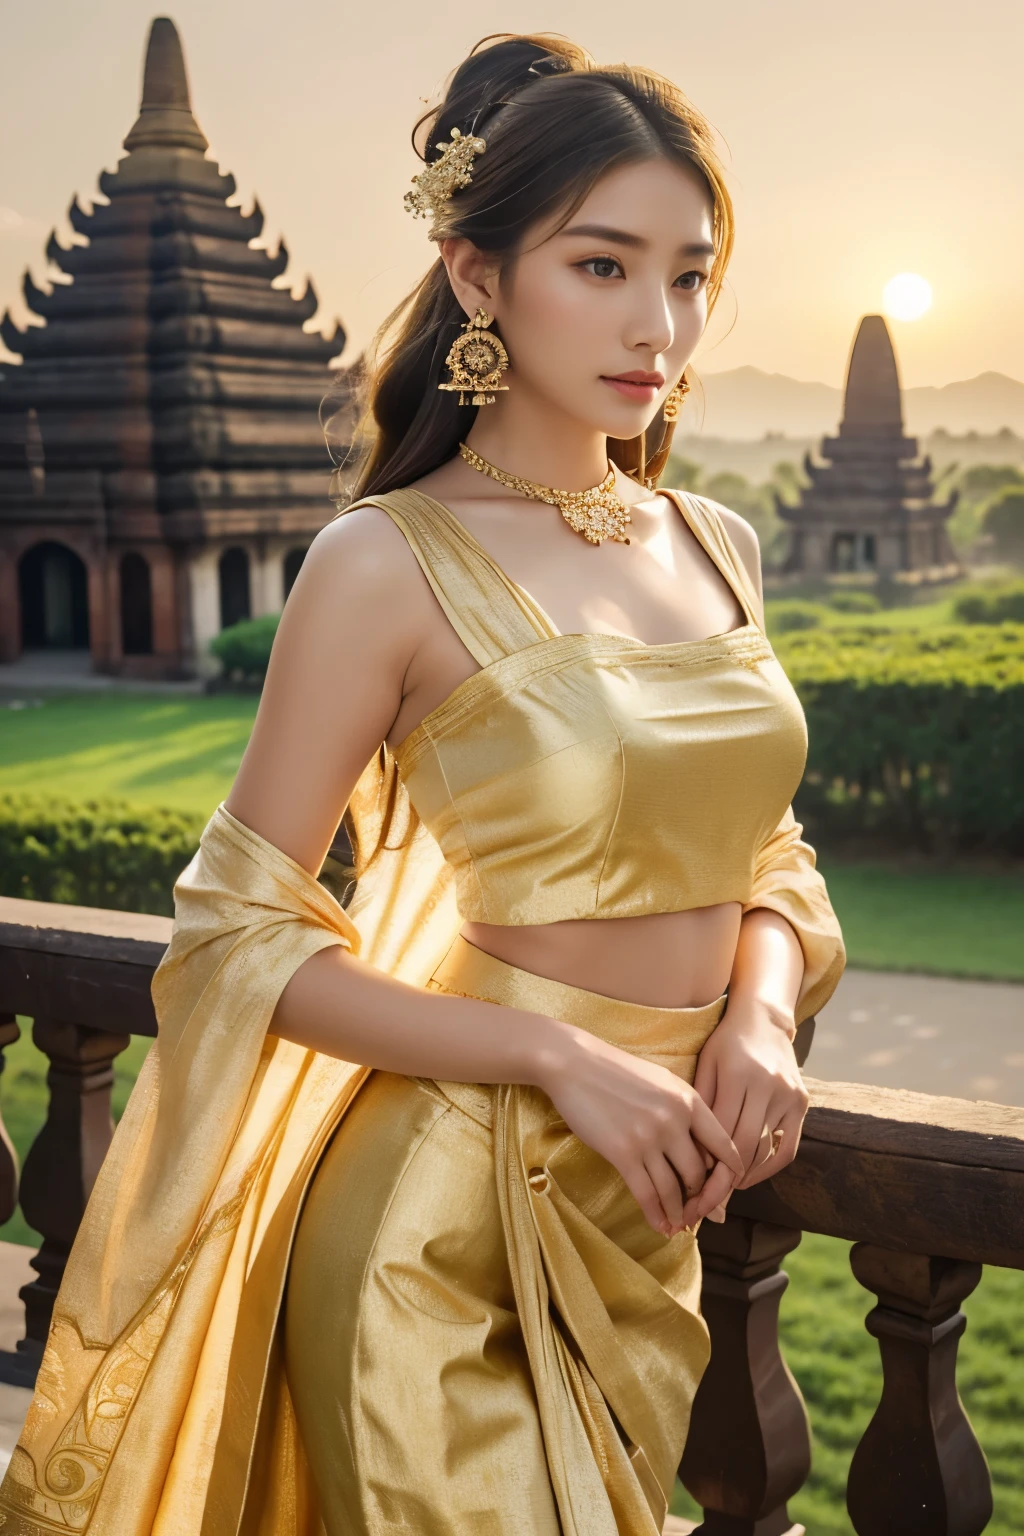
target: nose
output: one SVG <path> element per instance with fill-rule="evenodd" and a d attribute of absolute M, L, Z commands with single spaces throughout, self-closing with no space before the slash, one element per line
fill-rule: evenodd
<path fill-rule="evenodd" d="M 667 293 L 662 282 L 653 281 L 637 284 L 634 290 L 634 301 L 627 321 L 625 343 L 630 350 L 649 352 L 659 355 L 669 351 L 675 338 L 674 318 Z"/>

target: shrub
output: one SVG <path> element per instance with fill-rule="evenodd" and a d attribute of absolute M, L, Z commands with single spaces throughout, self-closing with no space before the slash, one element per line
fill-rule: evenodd
<path fill-rule="evenodd" d="M 959 622 L 969 624 L 981 624 L 1024 623 L 1024 583 L 1017 582 L 965 589 L 953 604 L 954 616 Z"/>
<path fill-rule="evenodd" d="M 820 605 L 795 599 L 771 602 L 767 605 L 766 612 L 767 624 L 771 633 L 780 634 L 817 628 L 822 622 L 824 611 Z"/>
<path fill-rule="evenodd" d="M 788 638 L 777 650 L 807 713 L 810 742 L 808 768 L 796 802 L 812 837 L 879 835 L 894 844 L 940 850 L 956 847 L 987 847 L 1019 854 L 1024 850 L 1024 632 L 1024 625 L 950 626 L 921 631 L 848 627 Z"/>
<path fill-rule="evenodd" d="M 983 532 L 992 538 L 994 549 L 999 557 L 1015 563 L 1024 563 L 1024 488 L 1008 488 L 989 505 L 982 522 Z"/>
<path fill-rule="evenodd" d="M 878 597 L 873 593 L 861 590 L 840 588 L 829 593 L 828 606 L 837 612 L 861 614 L 878 612 L 882 606 Z"/>
<path fill-rule="evenodd" d="M 0 894 L 36 900 L 173 915 L 172 884 L 197 849 L 205 819 L 191 814 L 168 810 L 140 808 L 116 801 L 63 802 L 44 795 L 0 794 Z"/>
<path fill-rule="evenodd" d="M 281 615 L 269 614 L 257 618 L 242 621 L 223 630 L 210 642 L 210 650 L 221 662 L 226 676 L 233 680 L 248 682 L 262 682 L 265 678 L 275 634 Z"/>

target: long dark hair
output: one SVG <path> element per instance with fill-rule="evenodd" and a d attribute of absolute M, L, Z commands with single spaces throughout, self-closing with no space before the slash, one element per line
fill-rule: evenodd
<path fill-rule="evenodd" d="M 482 39 L 454 73 L 442 103 L 419 120 L 412 141 L 422 159 L 434 160 L 453 129 L 486 137 L 487 149 L 473 164 L 471 183 L 451 197 L 438 237 L 465 237 L 505 267 L 514 259 L 531 227 L 561 213 L 567 222 L 602 174 L 621 165 L 662 156 L 694 169 L 706 184 L 712 205 L 712 238 L 716 250 L 707 288 L 709 311 L 719 294 L 734 239 L 733 211 L 709 124 L 675 85 L 652 72 L 624 65 L 598 66 L 584 50 L 559 37 L 499 34 Z M 389 316 L 378 333 L 365 384 L 366 417 L 359 435 L 363 457 L 355 478 L 355 496 L 377 494 L 409 484 L 450 459 L 472 424 L 473 411 L 436 387 L 445 376 L 445 358 L 466 317 L 451 288 L 440 256 L 414 290 Z M 673 427 L 658 416 L 641 438 L 609 441 L 609 455 L 627 473 L 656 481 L 668 457 Z"/>

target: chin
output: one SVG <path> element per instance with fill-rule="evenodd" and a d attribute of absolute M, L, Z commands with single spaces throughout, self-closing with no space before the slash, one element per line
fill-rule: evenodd
<path fill-rule="evenodd" d="M 572 413 L 592 430 L 600 432 L 611 438 L 626 440 L 637 437 L 646 430 L 656 414 L 656 410 L 646 406 L 640 407 L 599 398 L 592 401 L 576 399 Z"/>
<path fill-rule="evenodd" d="M 657 412 L 645 410 L 642 414 L 635 412 L 603 412 L 601 421 L 593 423 L 610 438 L 621 440 L 628 440 L 638 437 L 647 430 Z"/>

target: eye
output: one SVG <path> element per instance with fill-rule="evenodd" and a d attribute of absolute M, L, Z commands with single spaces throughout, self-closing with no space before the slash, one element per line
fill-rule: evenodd
<path fill-rule="evenodd" d="M 590 271 L 595 277 L 606 279 L 622 273 L 621 264 L 614 258 L 602 256 L 589 259 L 577 264 L 581 269 Z"/>
<path fill-rule="evenodd" d="M 708 274 L 697 270 L 691 270 L 678 277 L 674 286 L 682 286 L 685 292 L 698 292 L 708 282 Z"/>

